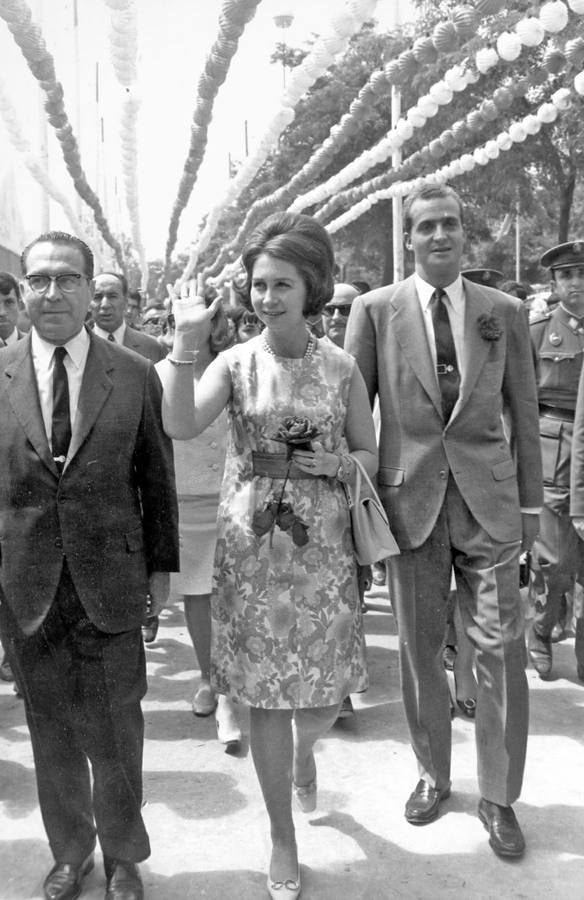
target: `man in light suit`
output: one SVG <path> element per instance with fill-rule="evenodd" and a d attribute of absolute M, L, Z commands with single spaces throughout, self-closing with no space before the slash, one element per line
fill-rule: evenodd
<path fill-rule="evenodd" d="M 409 196 L 405 209 L 406 246 L 415 256 L 415 273 L 401 283 L 375 290 L 353 300 L 344 347 L 358 360 L 372 403 L 378 395 L 381 414 L 379 490 L 402 553 L 390 561 L 390 590 L 397 618 L 403 698 L 420 779 L 405 808 L 407 821 L 418 826 L 433 821 L 450 792 L 451 732 L 448 688 L 441 655 L 452 568 L 465 631 L 476 650 L 478 685 L 476 732 L 480 794 L 479 816 L 489 834 L 491 848 L 501 856 L 521 856 L 525 842 L 511 805 L 521 790 L 528 725 L 528 704 L 523 623 L 518 584 L 520 551 L 530 546 L 537 531 L 542 496 L 536 389 L 526 316 L 521 302 L 495 290 L 465 281 L 459 274 L 464 240 L 462 203 L 455 192 L 446 186 L 428 186 Z M 451 342 L 451 360 L 444 360 L 444 344 Z"/>
<path fill-rule="evenodd" d="M 90 309 L 94 323 L 94 333 L 100 337 L 117 343 L 156 363 L 166 356 L 166 351 L 157 339 L 128 326 L 125 317 L 128 301 L 128 281 L 122 273 L 104 272 L 96 275 L 94 296 Z"/>
<path fill-rule="evenodd" d="M 69 900 L 80 895 L 83 879 L 92 867 L 96 836 L 103 850 L 108 900 L 141 900 L 143 890 L 137 863 L 150 855 L 149 841 L 141 815 L 143 724 L 140 702 L 146 691 L 145 657 L 140 628 L 149 594 L 157 611 L 168 596 L 169 572 L 178 569 L 177 507 L 172 450 L 161 425 L 161 386 L 152 363 L 94 335 L 83 326 L 93 293 L 93 256 L 83 241 L 64 233 L 52 232 L 39 238 L 23 251 L 23 296 L 33 327 L 25 339 L 0 351 L 0 577 L 2 592 L 0 627 L 15 675 L 23 693 L 34 756 L 40 807 L 55 863 L 43 885 L 46 900 Z"/>

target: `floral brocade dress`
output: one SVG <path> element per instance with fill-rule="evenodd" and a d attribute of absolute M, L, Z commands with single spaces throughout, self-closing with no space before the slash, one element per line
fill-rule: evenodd
<path fill-rule="evenodd" d="M 362 618 L 347 501 L 343 487 L 336 478 L 302 477 L 287 479 L 282 499 L 308 527 L 308 541 L 299 547 L 289 532 L 276 526 L 260 537 L 252 529 L 254 514 L 280 498 L 285 478 L 254 474 L 254 453 L 280 454 L 281 465 L 286 468 L 286 446 L 272 439 L 287 416 L 306 416 L 319 430 L 318 440 L 332 453 L 343 446 L 349 389 L 355 362 L 345 351 L 321 341 L 301 359 L 278 357 L 269 352 L 262 335 L 222 353 L 231 373 L 232 393 L 228 409 L 230 432 L 218 514 L 218 532 L 211 604 L 212 617 L 211 680 L 215 690 L 251 707 L 286 709 L 332 706 L 350 693 L 365 690 L 368 684 Z"/>

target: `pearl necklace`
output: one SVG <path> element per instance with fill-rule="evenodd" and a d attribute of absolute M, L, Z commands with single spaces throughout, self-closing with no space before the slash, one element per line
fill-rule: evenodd
<path fill-rule="evenodd" d="M 310 333 L 308 333 L 308 341 L 306 349 L 301 361 L 309 362 L 311 360 L 317 345 L 317 339 Z M 282 358 L 273 349 L 270 345 L 264 333 L 262 337 L 264 349 L 272 356 L 276 358 Z"/>

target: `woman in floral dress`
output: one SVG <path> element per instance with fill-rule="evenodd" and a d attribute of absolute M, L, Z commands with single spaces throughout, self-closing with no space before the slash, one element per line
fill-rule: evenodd
<path fill-rule="evenodd" d="M 206 370 L 193 397 L 193 377 L 189 371 L 206 318 L 214 313 L 213 305 L 206 310 L 199 292 L 174 300 L 176 331 L 162 406 L 166 431 L 175 439 L 187 439 L 201 432 L 226 406 L 231 430 L 219 508 L 213 594 L 212 681 L 215 689 L 250 707 L 250 746 L 271 823 L 272 850 L 267 892 L 282 900 L 300 896 L 300 879 L 292 813 L 292 792 L 303 811 L 312 811 L 316 804 L 316 769 L 312 747 L 336 719 L 342 698 L 367 686 L 364 640 L 348 507 L 343 482 L 351 478 L 355 455 L 373 476 L 378 468 L 375 435 L 364 382 L 352 358 L 341 349 L 310 334 L 305 319 L 318 313 L 332 295 L 334 259 L 331 242 L 324 228 L 308 216 L 280 213 L 266 219 L 249 239 L 242 253 L 255 313 L 266 326 L 261 335 L 225 351 Z"/>

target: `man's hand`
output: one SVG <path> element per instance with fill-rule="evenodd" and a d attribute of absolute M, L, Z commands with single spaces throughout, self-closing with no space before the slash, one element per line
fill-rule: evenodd
<path fill-rule="evenodd" d="M 572 523 L 574 528 L 580 539 L 584 540 L 584 516 L 576 516 L 572 518 Z"/>
<path fill-rule="evenodd" d="M 523 552 L 530 551 L 533 544 L 539 532 L 539 515 L 531 513 L 521 513 L 522 523 L 522 544 L 521 548 Z"/>
<path fill-rule="evenodd" d="M 149 579 L 149 588 L 151 600 L 151 606 L 149 612 L 150 616 L 160 615 L 159 614 L 165 606 L 168 600 L 170 584 L 170 574 L 167 572 L 152 572 Z"/>

